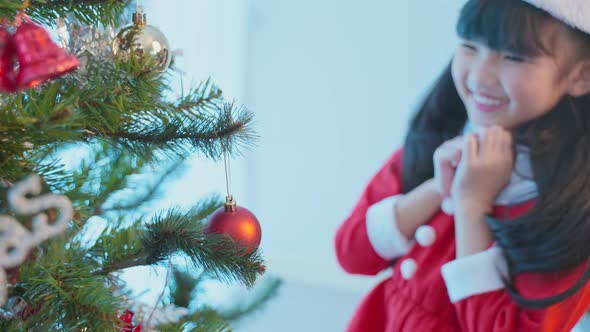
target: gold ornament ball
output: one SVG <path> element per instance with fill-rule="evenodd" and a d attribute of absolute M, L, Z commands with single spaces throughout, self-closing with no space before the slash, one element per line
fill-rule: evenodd
<path fill-rule="evenodd" d="M 146 24 L 146 14 L 142 13 L 133 13 L 133 24 L 124 27 L 114 38 L 112 44 L 112 49 L 113 53 L 118 60 L 122 62 L 128 61 L 132 55 L 148 55 L 152 57 L 156 60 L 156 65 L 157 71 L 162 72 L 166 70 L 170 64 L 172 56 L 170 50 L 168 40 L 162 32 L 153 26 Z"/>

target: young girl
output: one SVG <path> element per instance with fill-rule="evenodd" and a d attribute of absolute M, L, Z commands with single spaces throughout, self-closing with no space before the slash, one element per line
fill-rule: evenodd
<path fill-rule="evenodd" d="M 348 273 L 373 275 L 393 264 L 393 274 L 369 293 L 358 308 L 348 327 L 350 332 L 395 331 L 474 331 L 570 331 L 590 305 L 589 260 L 590 254 L 590 0 L 469 0 L 462 9 L 457 28 L 461 41 L 452 62 L 444 72 L 412 121 L 403 148 L 395 152 L 369 183 L 356 206 L 337 232 L 335 243 L 338 260 Z"/>

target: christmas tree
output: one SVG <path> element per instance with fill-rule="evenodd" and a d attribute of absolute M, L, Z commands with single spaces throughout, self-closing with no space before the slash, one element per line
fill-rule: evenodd
<path fill-rule="evenodd" d="M 173 55 L 163 34 L 146 23 L 140 12 L 134 14 L 134 23 L 127 27 L 129 2 L 120 0 L 0 0 L 0 15 L 3 19 L 0 31 L 0 248 L 0 331 L 13 331 L 225 331 L 231 329 L 228 321 L 250 312 L 273 295 L 280 281 L 274 280 L 261 298 L 248 307 L 224 313 L 194 302 L 201 292 L 201 281 L 212 278 L 249 287 L 266 271 L 259 251 L 260 231 L 254 216 L 235 204 L 229 191 L 225 203 L 219 193 L 204 197 L 188 209 L 172 208 L 154 213 L 148 209 L 165 181 L 182 170 L 183 162 L 193 154 L 214 160 L 228 160 L 254 144 L 256 136 L 251 127 L 253 116 L 244 106 L 225 100 L 220 89 L 208 79 L 174 99 L 170 82 L 175 79 Z M 163 266 L 167 268 L 166 287 L 155 306 L 147 308 L 135 302 L 119 274 L 122 270 L 137 266 Z M 89 225 L 98 217 L 109 225 L 93 239 L 88 236 Z M 238 214 L 239 227 L 227 223 Z M 212 213 L 221 221 L 212 227 Z"/>

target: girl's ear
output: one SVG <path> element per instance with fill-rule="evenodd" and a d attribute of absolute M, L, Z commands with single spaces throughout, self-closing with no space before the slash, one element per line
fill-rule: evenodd
<path fill-rule="evenodd" d="M 584 61 L 575 67 L 572 73 L 571 80 L 569 86 L 567 90 L 568 94 L 572 96 L 577 97 L 590 93 L 590 61 Z"/>

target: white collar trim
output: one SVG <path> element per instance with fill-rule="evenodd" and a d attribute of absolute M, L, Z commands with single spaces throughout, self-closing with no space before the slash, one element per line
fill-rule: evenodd
<path fill-rule="evenodd" d="M 506 187 L 499 193 L 495 201 L 496 205 L 510 205 L 527 201 L 536 197 L 538 193 L 536 184 L 532 178 L 532 170 L 530 160 L 530 154 L 528 148 L 523 146 L 517 146 L 516 158 L 514 167 L 510 181 Z M 454 209 L 452 197 L 444 200 L 441 207 L 446 214 L 453 214 Z M 471 123 L 467 122 L 463 131 L 465 133 L 476 131 L 479 129 L 473 127 Z"/>

